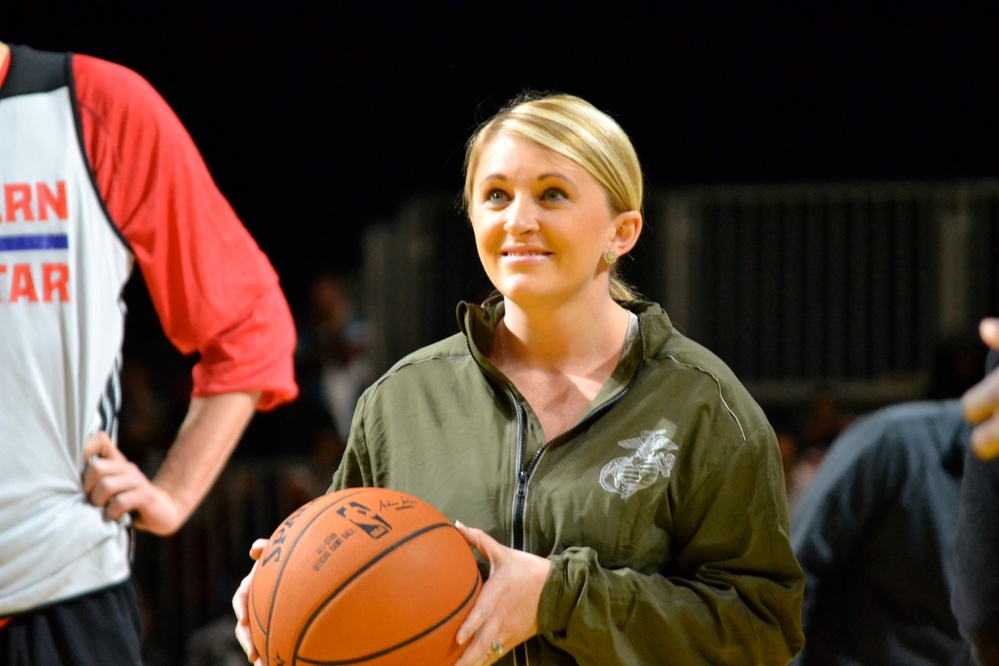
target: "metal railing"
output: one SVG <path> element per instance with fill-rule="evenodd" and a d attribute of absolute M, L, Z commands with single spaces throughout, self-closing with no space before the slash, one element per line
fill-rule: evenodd
<path fill-rule="evenodd" d="M 981 317 L 999 313 L 999 243 L 999 180 L 956 183 L 888 183 L 713 188 L 663 193 L 652 200 L 656 230 L 655 248 L 662 260 L 653 287 L 680 328 L 724 358 L 757 393 L 790 392 L 801 385 L 852 385 L 854 391 L 880 391 L 883 400 L 905 399 L 929 370 L 934 350 L 942 341 L 974 332 Z"/>
<path fill-rule="evenodd" d="M 722 357 L 746 383 L 774 397 L 813 384 L 851 385 L 854 392 L 873 389 L 885 399 L 907 397 L 922 380 L 936 345 L 952 336 L 975 330 L 980 317 L 999 313 L 999 180 L 948 183 L 846 183 L 715 187 L 651 192 L 647 199 L 643 239 L 623 265 L 624 274 L 647 296 L 663 304 L 678 328 Z M 462 220 L 450 195 L 427 195 L 407 203 L 397 221 L 372 229 L 365 250 L 365 305 L 374 329 L 383 335 L 376 351 L 383 366 L 416 347 L 454 332 L 453 304 L 460 298 L 475 300 L 488 290 L 466 221 Z"/>

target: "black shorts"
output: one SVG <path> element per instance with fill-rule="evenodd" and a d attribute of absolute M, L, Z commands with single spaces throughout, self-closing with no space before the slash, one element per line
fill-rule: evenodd
<path fill-rule="evenodd" d="M 142 621 L 136 593 L 131 580 L 88 595 L 43 607 L 30 612 L 13 616 L 9 624 L 0 629 L 0 664 L 7 666 L 141 666 Z"/>

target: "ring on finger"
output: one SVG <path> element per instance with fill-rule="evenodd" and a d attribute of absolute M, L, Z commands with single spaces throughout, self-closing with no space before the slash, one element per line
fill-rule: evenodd
<path fill-rule="evenodd" d="M 501 657 L 504 651 L 502 645 L 499 641 L 495 640 L 490 644 L 490 649 L 493 654 L 497 657 Z"/>

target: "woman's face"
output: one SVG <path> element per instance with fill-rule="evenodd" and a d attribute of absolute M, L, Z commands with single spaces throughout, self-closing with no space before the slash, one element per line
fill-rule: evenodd
<path fill-rule="evenodd" d="M 536 305 L 554 306 L 574 299 L 608 297 L 608 267 L 601 257 L 607 248 L 614 249 L 618 217 L 610 209 L 604 189 L 586 170 L 570 160 L 534 143 L 515 136 L 500 134 L 483 147 L 474 171 L 469 211 L 480 260 L 493 285 L 507 298 L 523 306 Z"/>

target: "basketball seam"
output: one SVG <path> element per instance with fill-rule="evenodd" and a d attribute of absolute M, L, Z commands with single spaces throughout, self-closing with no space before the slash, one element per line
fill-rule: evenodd
<path fill-rule="evenodd" d="M 450 613 L 441 620 L 423 631 L 397 644 L 378 651 L 354 658 L 343 660 L 316 660 L 299 657 L 298 651 L 303 639 L 301 633 L 296 643 L 291 663 L 313 664 L 317 666 L 346 666 L 352 664 L 356 664 L 382 656 L 414 642 L 427 635 L 446 623 L 465 607 L 474 596 L 480 585 L 480 580 L 476 571 L 476 579 L 471 591 L 461 603 Z M 451 523 L 439 523 L 427 526 L 392 545 L 367 562 L 364 567 L 359 569 L 332 592 L 323 603 L 319 605 L 306 622 L 306 626 L 310 625 L 315 618 L 331 600 L 361 574 L 389 554 L 410 541 L 432 530 L 441 528 L 452 527 Z"/>
<path fill-rule="evenodd" d="M 301 530 L 289 546 L 288 554 L 282 563 L 274 582 L 274 590 L 278 589 L 286 567 L 298 543 L 305 535 L 312 524 L 328 511 L 351 497 L 372 490 L 371 488 L 358 488 L 355 492 L 346 494 L 333 503 L 316 513 Z M 270 626 L 277 600 L 277 595 L 271 595 L 267 616 L 267 632 L 261 626 L 261 631 L 265 637 L 265 649 L 263 653 L 265 664 L 269 662 Z M 254 604 L 252 604 L 255 618 L 260 626 L 260 620 Z M 303 510 L 309 505 L 322 498 L 317 498 L 300 508 Z M 251 589 L 251 602 L 252 600 L 252 587 Z"/>

